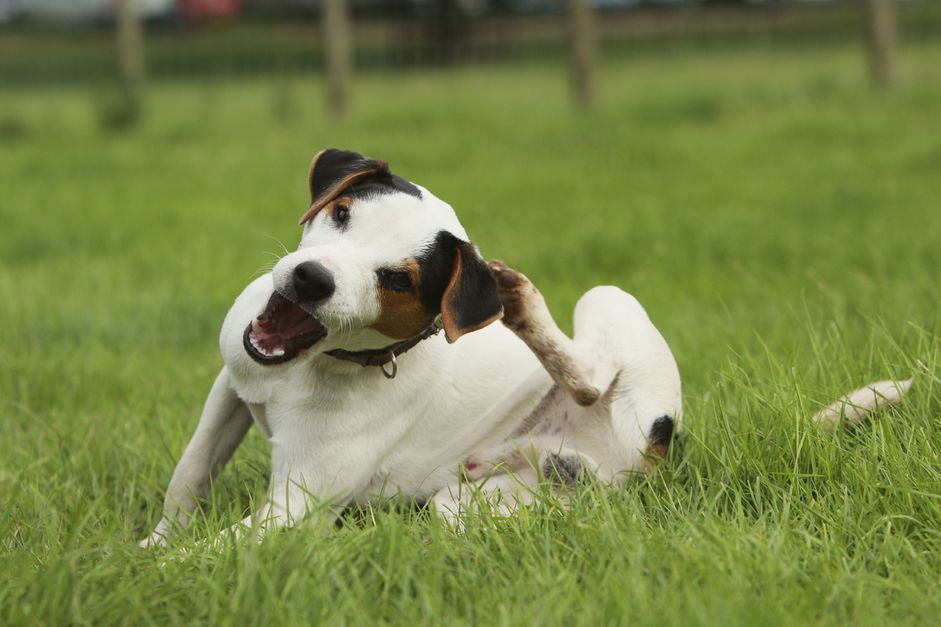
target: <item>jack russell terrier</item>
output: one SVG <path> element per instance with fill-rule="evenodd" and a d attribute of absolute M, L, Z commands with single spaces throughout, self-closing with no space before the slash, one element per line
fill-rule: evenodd
<path fill-rule="evenodd" d="M 174 472 L 166 494 L 162 518 L 142 546 L 165 545 L 172 533 L 188 525 L 191 515 L 254 422 L 271 445 L 272 469 L 266 505 L 232 529 L 238 534 L 250 528 L 258 534 L 297 523 L 308 516 L 335 518 L 346 506 L 395 496 L 434 503 L 435 511 L 455 524 L 483 495 L 505 514 L 537 497 L 536 486 L 546 483 L 563 490 L 590 479 L 617 483 L 662 459 L 682 425 L 680 375 L 669 347 L 636 299 L 614 286 L 595 287 L 579 299 L 574 314 L 574 340 L 558 329 L 543 299 L 526 277 L 499 262 L 485 263 L 450 206 L 425 189 L 390 172 L 387 162 L 332 148 L 316 155 L 309 169 L 310 207 L 302 216 L 303 231 L 298 249 L 282 257 L 272 271 L 251 282 L 234 302 L 223 323 L 219 344 L 225 363 L 212 386 L 197 427 Z M 890 391 L 885 381 L 881 392 L 872 392 L 873 406 Z M 819 420 L 831 425 L 843 413 L 838 410 Z"/>

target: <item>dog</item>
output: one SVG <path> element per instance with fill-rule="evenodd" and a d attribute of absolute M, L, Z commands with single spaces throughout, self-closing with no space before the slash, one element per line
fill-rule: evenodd
<path fill-rule="evenodd" d="M 225 364 L 215 379 L 193 435 L 177 465 L 166 493 L 161 519 L 141 547 L 166 546 L 173 533 L 185 528 L 210 486 L 254 423 L 270 442 L 272 466 L 267 501 L 260 510 L 230 528 L 238 536 L 250 530 L 258 535 L 311 518 L 331 522 L 349 505 L 396 497 L 431 503 L 440 516 L 453 523 L 475 506 L 470 494 L 486 495 L 506 515 L 534 499 L 543 481 L 567 490 L 588 479 L 617 483 L 657 465 L 682 427 L 681 382 L 677 364 L 666 342 L 635 298 L 614 286 L 593 287 L 576 303 L 573 340 L 557 327 L 540 293 L 525 276 L 500 262 L 486 263 L 450 206 L 423 187 L 392 173 L 385 161 L 331 148 L 315 155 L 308 173 L 311 204 L 299 221 L 303 227 L 299 247 L 278 260 L 272 271 L 251 282 L 237 298 L 223 321 L 219 342 Z"/>

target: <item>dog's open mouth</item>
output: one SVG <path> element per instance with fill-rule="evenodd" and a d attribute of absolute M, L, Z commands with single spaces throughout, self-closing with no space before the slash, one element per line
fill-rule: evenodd
<path fill-rule="evenodd" d="M 248 325 L 243 336 L 243 343 L 247 352 L 256 362 L 266 365 L 281 363 L 291 360 L 301 351 L 312 346 L 327 335 L 327 330 L 322 323 L 295 303 L 275 292 L 270 299 L 264 311 Z"/>

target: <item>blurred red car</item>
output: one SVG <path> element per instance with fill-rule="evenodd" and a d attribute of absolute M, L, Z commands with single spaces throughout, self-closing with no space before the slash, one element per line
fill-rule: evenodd
<path fill-rule="evenodd" d="M 229 16 L 238 14 L 241 8 L 240 0 L 178 0 L 178 6 L 180 11 L 186 18 L 193 19 L 201 19 L 217 17 Z"/>

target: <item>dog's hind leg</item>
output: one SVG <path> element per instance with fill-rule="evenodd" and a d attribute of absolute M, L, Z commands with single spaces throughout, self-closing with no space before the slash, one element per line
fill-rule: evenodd
<path fill-rule="evenodd" d="M 244 537 L 253 537 L 260 542 L 266 534 L 296 526 L 304 522 L 324 525 L 331 528 L 347 503 L 348 499 L 333 500 L 318 498 L 298 481 L 272 475 L 268 501 L 255 512 L 220 533 L 211 543 L 217 544 L 225 538 L 230 537 L 237 541 Z"/>
<path fill-rule="evenodd" d="M 237 396 L 230 386 L 227 371 L 223 367 L 215 381 L 203 409 L 197 428 L 176 467 L 165 496 L 162 517 L 152 534 L 140 542 L 140 547 L 165 546 L 169 536 L 177 525 L 184 528 L 189 525 L 190 517 L 200 501 L 208 494 L 211 481 L 222 469 L 241 442 L 253 422 L 247 407 Z"/>
<path fill-rule="evenodd" d="M 499 293 L 504 307 L 503 324 L 513 331 L 521 340 L 527 344 L 556 383 L 566 390 L 580 406 L 590 406 L 597 402 L 610 385 L 617 373 L 616 365 L 599 354 L 589 356 L 580 352 L 578 344 L 563 333 L 556 324 L 541 294 L 526 276 L 510 268 L 500 261 L 493 261 L 488 264 L 498 284 Z"/>
<path fill-rule="evenodd" d="M 819 412 L 813 418 L 814 422 L 824 431 L 830 433 L 836 432 L 840 427 L 850 428 L 864 421 L 871 412 L 898 404 L 912 386 L 914 378 L 900 381 L 887 380 L 875 382 L 847 394 Z"/>
<path fill-rule="evenodd" d="M 583 417 L 566 426 L 566 446 L 571 446 L 599 461 L 598 476 L 608 481 L 625 473 L 650 469 L 654 460 L 665 456 L 671 440 L 681 426 L 680 375 L 669 347 L 640 304 L 633 296 L 615 287 L 601 286 L 588 291 L 576 305 L 574 317 L 574 340 L 569 338 L 557 327 L 541 295 L 526 277 L 500 262 L 491 262 L 490 266 L 498 284 L 505 311 L 503 323 L 528 345 L 555 381 L 577 404 L 587 408 Z M 595 404 L 602 396 L 606 402 Z"/>
<path fill-rule="evenodd" d="M 597 463 L 585 454 L 569 447 L 543 442 L 546 446 L 521 454 L 522 462 L 514 468 L 494 467 L 489 474 L 470 481 L 466 481 L 441 489 L 432 499 L 435 512 L 446 521 L 459 529 L 463 528 L 466 514 L 479 514 L 484 507 L 492 515 L 504 517 L 514 514 L 518 508 L 528 506 L 539 500 L 541 486 L 549 488 L 554 495 L 565 500 L 576 488 L 594 481 Z"/>
<path fill-rule="evenodd" d="M 447 486 L 438 491 L 431 500 L 434 511 L 440 518 L 459 530 L 463 530 L 467 514 L 480 514 L 482 508 L 499 517 L 511 516 L 519 507 L 532 504 L 536 500 L 539 478 L 533 467 L 526 466 L 512 473 L 493 474 L 475 481 L 461 482 Z"/>

